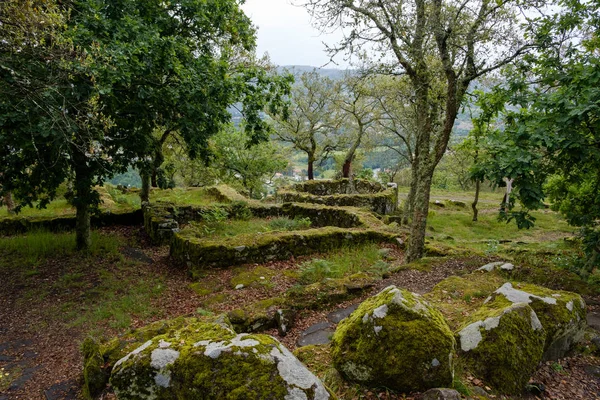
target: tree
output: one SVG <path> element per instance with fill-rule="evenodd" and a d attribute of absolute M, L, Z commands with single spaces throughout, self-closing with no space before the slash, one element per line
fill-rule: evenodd
<path fill-rule="evenodd" d="M 481 95 L 482 101 L 501 118 L 503 130 L 491 132 L 486 138 L 486 145 L 493 157 L 481 166 L 489 178 L 497 182 L 506 177 L 515 179 L 513 195 L 501 217 L 508 221 L 515 220 L 519 227 L 528 228 L 536 221 L 528 211 L 542 207 L 544 198 L 549 197 L 553 202 L 553 208 L 561 212 L 570 224 L 581 227 L 587 256 L 585 268 L 588 272 L 600 265 L 600 234 L 598 228 L 600 217 L 600 78 L 600 3 L 574 0 L 560 1 L 561 12 L 536 20 L 528 33 L 543 45 L 536 53 L 524 59 L 514 67 L 505 71 L 505 83 L 495 87 L 492 92 Z M 517 202 L 521 204 L 521 210 L 515 208 Z"/>
<path fill-rule="evenodd" d="M 336 98 L 337 94 L 334 81 L 326 77 L 321 77 L 317 71 L 300 74 L 300 82 L 294 86 L 291 96 L 289 114 L 284 117 L 270 114 L 273 119 L 276 138 L 281 141 L 292 144 L 293 148 L 306 153 L 308 160 L 307 172 L 309 181 L 314 179 L 314 164 L 322 160 L 339 147 L 337 132 L 340 123 L 339 114 L 335 109 Z"/>
<path fill-rule="evenodd" d="M 411 166 L 411 180 L 409 192 L 404 205 L 402 224 L 408 224 L 412 213 L 416 189 L 417 169 L 412 167 L 415 160 L 415 152 L 416 140 L 415 136 L 416 126 L 416 111 L 411 101 L 410 83 L 405 76 L 391 76 L 379 75 L 377 81 L 377 85 L 374 91 L 374 95 L 377 99 L 381 114 L 377 122 L 379 126 L 378 132 L 380 144 L 397 154 L 398 162 L 396 173 L 403 168 Z"/>
<path fill-rule="evenodd" d="M 128 141 L 135 141 L 135 157 L 142 176 L 142 201 L 148 201 L 151 180 L 163 161 L 162 148 L 168 137 L 176 130 L 185 143 L 190 157 L 207 157 L 207 140 L 232 119 L 228 107 L 240 102 L 247 122 L 246 127 L 254 142 L 267 139 L 270 130 L 259 114 L 267 106 L 274 113 L 278 113 L 283 105 L 280 97 L 286 94 L 290 78 L 275 76 L 253 60 L 252 52 L 255 47 L 255 31 L 249 19 L 239 7 L 240 0 L 176 1 L 167 3 L 160 1 L 121 0 L 116 2 L 94 1 L 78 16 L 79 24 L 86 28 L 78 30 L 78 42 L 94 55 L 94 75 L 99 77 L 99 102 L 118 130 L 128 132 Z"/>
<path fill-rule="evenodd" d="M 250 145 L 247 135 L 243 132 L 243 128 L 229 126 L 213 138 L 211 145 L 214 152 L 214 160 L 210 165 L 220 172 L 220 177 L 227 182 L 240 182 L 243 189 L 247 191 L 250 197 L 256 197 L 264 193 L 265 182 L 272 180 L 276 172 L 284 170 L 288 163 L 286 155 L 281 147 L 270 141 L 262 142 L 255 145 Z"/>
<path fill-rule="evenodd" d="M 363 55 L 373 54 L 368 69 L 380 73 L 401 74 L 407 76 L 410 84 L 412 105 L 415 110 L 414 186 L 416 185 L 412 207 L 409 245 L 406 257 L 408 262 L 422 257 L 433 172 L 445 152 L 458 111 L 471 81 L 514 60 L 530 46 L 521 39 L 521 32 L 515 28 L 519 1 L 506 0 L 492 1 L 487 0 L 441 1 L 408 0 L 404 1 L 380 0 L 305 0 L 305 5 L 318 24 L 324 28 L 339 26 L 346 31 L 344 39 L 331 49 L 331 53 L 348 52 Z"/>
<path fill-rule="evenodd" d="M 287 91 L 289 78 L 270 78 L 265 71 L 233 61 L 242 60 L 255 48 L 255 32 L 250 21 L 243 13 L 237 0 L 193 0 L 165 2 L 157 0 L 82 0 L 66 4 L 71 8 L 63 10 L 51 2 L 41 0 L 31 6 L 31 13 L 40 24 L 30 24 L 38 31 L 22 37 L 16 34 L 2 41 L 2 79 L 0 86 L 0 165 L 7 165 L 0 180 L 3 190 L 13 190 L 21 205 L 37 202 L 43 208 L 56 194 L 56 188 L 66 179 L 73 180 L 74 196 L 72 200 L 77 210 L 77 246 L 82 249 L 89 246 L 90 214 L 98 205 L 99 196 L 92 188 L 134 163 L 141 167 L 146 183 L 156 152 L 155 129 L 177 130 L 185 142 L 190 157 L 207 156 L 208 139 L 231 119 L 228 106 L 241 101 L 253 143 L 265 139 L 269 136 L 268 126 L 260 118 L 261 110 L 266 107 L 277 113 Z M 3 28 L 18 25 L 21 13 L 2 8 Z M 49 28 L 45 18 L 47 13 L 59 15 Z"/>
<path fill-rule="evenodd" d="M 373 79 L 347 75 L 338 83 L 336 91 L 338 93 L 337 102 L 337 107 L 344 122 L 341 125 L 341 130 L 345 138 L 349 145 L 345 150 L 341 173 L 343 178 L 349 178 L 351 173 L 351 166 L 357 150 L 368 135 L 373 133 L 375 127 L 375 123 L 379 118 L 379 111 L 377 99 L 373 95 L 375 89 L 373 83 Z"/>

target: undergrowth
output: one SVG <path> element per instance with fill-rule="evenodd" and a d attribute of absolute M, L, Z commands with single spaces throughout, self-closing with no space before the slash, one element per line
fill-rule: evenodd
<path fill-rule="evenodd" d="M 303 284 L 308 284 L 321 281 L 327 278 L 340 278 L 356 273 L 363 272 L 377 276 L 381 276 L 388 272 L 390 268 L 389 264 L 383 260 L 384 257 L 379 247 L 375 244 L 369 244 L 364 246 L 354 247 L 346 247 L 332 252 L 321 258 L 315 258 L 301 264 L 299 268 L 300 273 L 299 282 Z"/>

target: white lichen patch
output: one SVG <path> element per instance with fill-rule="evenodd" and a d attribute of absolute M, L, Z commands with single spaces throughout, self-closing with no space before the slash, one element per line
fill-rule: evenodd
<path fill-rule="evenodd" d="M 153 350 L 151 354 L 151 359 L 150 366 L 155 369 L 160 370 L 173 363 L 178 359 L 180 354 L 179 351 L 167 348 L 158 348 Z"/>
<path fill-rule="evenodd" d="M 566 308 L 570 311 L 572 312 L 574 307 L 574 304 L 572 300 L 567 303 L 566 304 Z"/>
<path fill-rule="evenodd" d="M 380 333 L 383 328 L 382 326 L 375 326 L 374 329 L 375 333 L 378 334 Z"/>
<path fill-rule="evenodd" d="M 495 268 L 504 264 L 506 264 L 503 262 L 491 262 L 493 263 L 489 263 L 477 269 L 478 271 L 482 271 L 491 272 Z"/>
<path fill-rule="evenodd" d="M 436 367 L 440 366 L 440 364 L 439 360 L 436 359 L 438 358 L 434 358 L 431 363 L 432 367 Z"/>
<path fill-rule="evenodd" d="M 245 348 L 254 347 L 260 344 L 257 340 L 251 339 L 243 339 L 248 334 L 240 334 L 230 340 L 226 341 L 215 342 L 207 341 L 201 341 L 194 344 L 194 347 L 203 346 L 205 347 L 204 355 L 214 359 L 218 358 L 222 352 L 231 352 L 234 347 L 241 348 Z"/>
<path fill-rule="evenodd" d="M 348 361 L 343 364 L 342 367 L 343 372 L 354 380 L 361 381 L 367 381 L 371 380 L 372 372 L 371 368 L 367 366 L 363 365 L 358 365 L 352 362 Z"/>
<path fill-rule="evenodd" d="M 388 310 L 388 305 L 386 304 L 383 305 L 373 310 L 373 318 L 384 318 L 387 316 Z"/>
<path fill-rule="evenodd" d="M 481 324 L 482 326 L 482 321 L 478 321 L 469 325 L 463 329 L 459 332 L 460 342 L 462 351 L 466 352 L 475 349 L 483 339 L 480 330 Z"/>
<path fill-rule="evenodd" d="M 162 339 L 159 342 L 159 347 L 162 348 L 167 348 L 171 346 L 171 343 L 166 341 Z"/>
<path fill-rule="evenodd" d="M 117 367 L 128 360 L 129 360 L 129 358 L 136 355 L 140 353 L 152 345 L 152 340 L 149 340 L 119 360 L 114 364 L 113 368 Z"/>
<path fill-rule="evenodd" d="M 530 319 L 531 317 L 531 324 L 534 331 L 537 330 L 542 330 L 543 328 L 542 324 L 538 317 L 536 313 L 532 309 Z"/>
<path fill-rule="evenodd" d="M 548 304 L 557 305 L 557 300 L 553 297 L 542 297 L 514 288 L 511 283 L 506 283 L 494 292 L 503 295 L 505 298 L 513 303 L 523 303 L 530 304 L 532 301 L 532 299 L 537 299 L 542 301 Z"/>
<path fill-rule="evenodd" d="M 501 270 L 510 271 L 514 270 L 515 266 L 511 263 L 505 263 L 499 267 L 500 269 Z"/>

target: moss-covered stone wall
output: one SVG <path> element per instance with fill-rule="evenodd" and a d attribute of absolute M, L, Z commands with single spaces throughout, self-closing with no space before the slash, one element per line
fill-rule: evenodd
<path fill-rule="evenodd" d="M 195 236 L 193 229 L 184 229 L 174 234 L 171 244 L 171 256 L 181 262 L 186 263 L 192 272 L 199 271 L 208 267 L 225 267 L 248 263 L 258 263 L 273 260 L 288 259 L 293 256 L 298 256 L 327 251 L 344 246 L 356 245 L 367 242 L 395 241 L 397 235 L 373 229 L 363 229 L 357 228 L 351 229 L 335 227 L 325 227 L 303 231 L 289 232 L 273 232 L 256 235 L 239 235 L 234 237 L 217 240 L 202 239 Z"/>
<path fill-rule="evenodd" d="M 278 191 L 276 197 L 278 202 L 282 203 L 289 202 L 309 203 L 333 206 L 345 206 L 365 208 L 370 210 L 379 214 L 389 214 L 394 212 L 397 208 L 398 196 L 397 187 L 391 187 L 387 188 L 378 183 L 364 180 L 354 180 L 354 187 L 347 178 L 333 181 L 326 180 L 310 181 L 294 185 L 291 190 L 282 189 Z"/>
<path fill-rule="evenodd" d="M 76 221 L 74 216 L 46 217 L 28 217 L 20 216 L 8 217 L 0 219 L 0 235 L 10 235 L 22 233 L 34 230 L 43 230 L 56 231 L 71 230 L 75 228 Z M 143 220 L 143 214 L 141 209 L 136 210 L 112 212 L 105 212 L 92 216 L 91 220 L 92 226 L 96 227 L 118 225 L 139 225 Z"/>
<path fill-rule="evenodd" d="M 313 180 L 307 181 L 293 185 L 293 190 L 297 192 L 301 192 L 319 196 L 323 196 L 339 194 L 374 194 L 385 190 L 385 187 L 381 183 L 360 179 L 355 179 L 351 181 L 348 179 L 341 179 L 337 180 Z"/>

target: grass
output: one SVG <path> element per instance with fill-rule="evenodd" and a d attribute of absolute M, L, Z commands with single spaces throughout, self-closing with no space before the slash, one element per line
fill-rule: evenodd
<path fill-rule="evenodd" d="M 78 253 L 75 247 L 75 233 L 71 232 L 61 233 L 56 233 L 45 231 L 34 231 L 23 235 L 17 236 L 5 237 L 0 240 L 0 252 L 3 256 L 0 260 L 0 269 L 6 268 L 23 267 L 34 267 L 40 262 L 50 258 L 70 257 Z M 96 231 L 92 231 L 91 236 L 92 246 L 86 251 L 87 257 L 94 257 L 102 255 L 113 255 L 117 254 L 120 243 L 117 237 L 101 234 Z"/>
<path fill-rule="evenodd" d="M 210 222 L 192 223 L 197 237 L 231 237 L 239 235 L 250 234 L 265 232 L 274 232 L 304 230 L 310 228 L 310 220 L 306 218 L 296 219 L 291 219 L 284 217 L 261 219 L 256 218 L 245 220 L 235 220 L 235 219 Z"/>
<path fill-rule="evenodd" d="M 383 261 L 383 257 L 379 247 L 375 244 L 368 244 L 362 246 L 342 248 L 331 252 L 322 258 L 314 258 L 300 265 L 300 272 L 299 281 L 304 284 L 308 284 L 321 281 L 327 278 L 340 278 L 357 273 L 364 272 L 379 276 L 383 275 L 389 268 L 389 265 Z"/>
<path fill-rule="evenodd" d="M 152 304 L 152 300 L 160 296 L 165 287 L 164 278 L 140 268 L 139 263 L 124 257 L 119 250 L 120 246 L 128 244 L 130 240 L 115 233 L 105 234 L 96 231 L 92 231 L 92 247 L 83 254 L 75 250 L 75 233 L 53 233 L 38 231 L 26 235 L 1 238 L 0 243 L 0 272 L 13 282 L 8 286 L 19 288 L 16 302 L 17 306 L 40 310 L 43 320 L 57 320 L 67 328 L 80 328 L 84 330 L 102 331 L 102 325 L 115 329 L 123 329 L 129 327 L 134 319 L 145 319 L 160 313 Z"/>
<path fill-rule="evenodd" d="M 195 205 L 206 205 L 217 203 L 217 199 L 209 195 L 201 188 L 176 188 L 172 189 L 153 189 L 150 194 L 150 201 L 166 201 L 180 204 Z M 100 211 L 124 211 L 140 209 L 141 203 L 138 190 L 124 193 L 111 185 L 106 185 L 99 190 L 101 197 Z M 46 208 L 40 209 L 33 207 L 25 207 L 16 215 L 9 214 L 5 206 L 0 207 L 0 218 L 41 217 L 75 216 L 75 208 L 70 205 L 64 197 L 61 195 L 49 203 Z"/>

